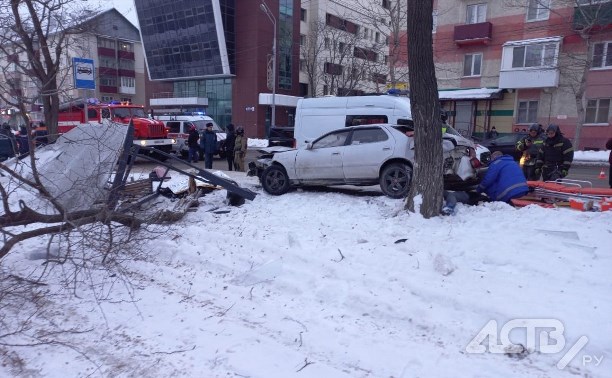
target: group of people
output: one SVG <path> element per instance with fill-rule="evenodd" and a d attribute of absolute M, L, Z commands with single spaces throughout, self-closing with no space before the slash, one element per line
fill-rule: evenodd
<path fill-rule="evenodd" d="M 28 134 L 28 129 L 25 124 L 20 125 L 17 133 L 13 133 L 13 128 L 6 122 L 0 126 L 0 135 L 6 136 L 11 142 L 14 152 L 13 156 L 17 155 L 22 156 L 28 153 L 30 149 Z M 35 146 L 39 146 L 48 144 L 48 136 L 47 129 L 44 122 L 41 121 L 37 126 L 31 123 L 31 137 L 33 138 Z"/>
<path fill-rule="evenodd" d="M 200 135 L 195 125 L 191 125 L 187 141 L 188 151 L 188 163 L 198 162 L 198 151 L 201 150 L 204 155 L 205 169 L 212 169 L 213 157 L 217 150 L 217 136 L 213 129 L 213 123 L 208 122 L 205 131 Z M 245 171 L 245 158 L 247 147 L 247 139 L 244 134 L 244 128 L 240 126 L 236 128 L 231 122 L 227 127 L 226 134 L 226 139 L 224 145 L 228 166 L 228 170 Z"/>
<path fill-rule="evenodd" d="M 568 138 L 564 137 L 558 125 L 550 124 L 544 132 L 542 125 L 535 123 L 529 127 L 528 135 L 517 142 L 516 147 L 517 150 L 523 152 L 523 171 L 527 180 L 532 181 L 537 181 L 541 178 L 545 181 L 553 181 L 567 176 L 573 160 L 574 150 L 572 143 Z"/>
<path fill-rule="evenodd" d="M 444 191 L 445 204 L 442 210 L 442 215 L 449 215 L 453 213 L 457 202 L 474 205 L 483 200 L 509 202 L 513 199 L 521 197 L 529 192 L 527 181 L 538 181 L 541 176 L 544 181 L 553 181 L 567 176 L 573 160 L 574 150 L 571 142 L 561 132 L 558 125 L 550 124 L 545 132 L 540 124 L 532 124 L 529 128 L 529 134 L 517 142 L 516 149 L 523 152 L 524 163 L 522 170 L 511 155 L 505 155 L 499 151 L 492 153 L 490 162 L 486 174 L 474 193 Z M 611 145 L 605 148 L 612 148 L 612 138 L 607 142 Z M 482 193 L 486 193 L 486 197 L 482 197 Z M 609 160 L 612 162 L 612 152 Z"/>

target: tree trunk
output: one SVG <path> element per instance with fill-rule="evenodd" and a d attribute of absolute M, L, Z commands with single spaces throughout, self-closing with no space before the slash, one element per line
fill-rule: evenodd
<path fill-rule="evenodd" d="M 443 167 L 442 136 L 439 99 L 433 59 L 433 43 L 432 36 L 433 16 L 433 0 L 414 0 L 408 2 L 407 10 L 408 28 L 408 57 L 411 109 L 415 128 L 414 140 L 415 144 L 415 159 L 412 184 L 406 202 L 406 208 L 412 211 L 419 211 L 426 219 L 438 215 L 442 207 L 443 195 Z"/>

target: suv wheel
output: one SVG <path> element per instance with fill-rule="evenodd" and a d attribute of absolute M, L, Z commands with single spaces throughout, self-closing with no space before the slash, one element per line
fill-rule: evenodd
<path fill-rule="evenodd" d="M 398 199 L 406 196 L 410 188 L 412 177 L 412 169 L 409 165 L 400 163 L 392 163 L 383 169 L 380 178 L 380 186 L 384 194 L 389 197 Z"/>
<path fill-rule="evenodd" d="M 265 169 L 262 174 L 260 179 L 264 190 L 268 193 L 272 195 L 281 195 L 285 193 L 289 190 L 290 186 L 288 175 L 282 167 L 276 165 L 272 165 Z"/>

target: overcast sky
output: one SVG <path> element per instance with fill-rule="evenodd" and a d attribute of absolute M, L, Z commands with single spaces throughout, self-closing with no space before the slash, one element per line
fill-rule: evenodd
<path fill-rule="evenodd" d="M 101 10 L 106 10 L 114 7 L 136 26 L 138 27 L 138 23 L 135 9 L 133 0 L 113 0 L 109 2 L 101 2 Z"/>

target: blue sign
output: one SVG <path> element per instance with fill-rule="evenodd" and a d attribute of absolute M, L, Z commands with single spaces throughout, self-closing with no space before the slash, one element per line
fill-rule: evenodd
<path fill-rule="evenodd" d="M 80 89 L 96 89 L 95 76 L 94 62 L 92 59 L 78 58 L 73 58 L 73 65 L 75 84 L 75 88 Z"/>

